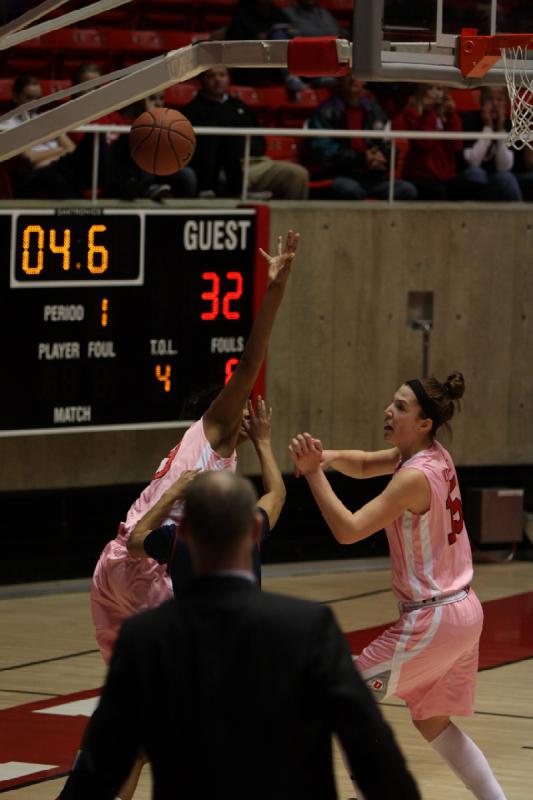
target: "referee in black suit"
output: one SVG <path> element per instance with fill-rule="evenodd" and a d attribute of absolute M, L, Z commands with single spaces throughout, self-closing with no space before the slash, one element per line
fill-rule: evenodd
<path fill-rule="evenodd" d="M 186 487 L 183 529 L 197 575 L 180 598 L 125 621 L 115 648 L 101 700 L 87 728 L 79 757 L 60 797 L 66 800 L 113 800 L 141 750 L 147 754 L 152 766 L 155 800 L 231 798 L 235 800 L 290 800 L 337 797 L 332 762 L 332 734 L 338 735 L 353 776 L 367 800 L 419 800 L 419 794 L 392 733 L 354 667 L 348 646 L 329 608 L 318 604 L 259 591 L 252 572 L 251 554 L 260 532 L 254 489 L 248 481 L 227 471 L 202 473 Z"/>

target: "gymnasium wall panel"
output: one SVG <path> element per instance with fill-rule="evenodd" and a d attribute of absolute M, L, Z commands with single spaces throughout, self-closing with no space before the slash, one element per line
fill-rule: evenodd
<path fill-rule="evenodd" d="M 533 220 L 529 206 L 383 206 L 379 204 L 272 203 L 271 240 L 290 226 L 302 232 L 300 250 L 269 348 L 267 379 L 268 402 L 274 407 L 273 440 L 283 472 L 292 472 L 287 452 L 288 440 L 297 432 L 308 429 L 331 447 L 381 448 L 383 411 L 401 381 L 422 374 L 422 331 L 409 329 L 407 322 L 407 292 L 433 292 L 434 317 L 429 350 L 429 370 L 440 378 L 457 368 L 465 374 L 466 390 L 462 411 L 453 422 L 453 439 L 442 438 L 461 466 L 533 464 L 533 267 L 532 262 Z M 143 483 L 149 478 L 163 456 L 182 435 L 182 431 L 156 430 L 0 438 L 0 492 Z M 241 458 L 241 468 L 252 475 L 259 471 L 252 448 L 247 444 Z"/>

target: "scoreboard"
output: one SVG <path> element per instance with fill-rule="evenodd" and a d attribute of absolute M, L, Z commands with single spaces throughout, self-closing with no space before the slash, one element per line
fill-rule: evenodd
<path fill-rule="evenodd" d="M 268 250 L 267 209 L 196 210 L 96 209 L 89 208 L 25 209 L 0 211 L 0 251 L 2 255 L 0 283 L 0 325 L 3 347 L 3 377 L 0 398 L 0 435 L 179 426 L 185 422 L 182 410 L 189 396 L 200 389 L 227 381 L 239 360 L 252 324 L 254 310 L 266 284 L 266 268 L 257 254 L 258 244 Z"/>

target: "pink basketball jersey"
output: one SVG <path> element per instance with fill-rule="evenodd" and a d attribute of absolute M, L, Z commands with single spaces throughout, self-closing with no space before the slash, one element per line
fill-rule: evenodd
<path fill-rule="evenodd" d="M 184 471 L 196 469 L 205 470 L 228 470 L 235 471 L 237 459 L 235 450 L 230 457 L 221 457 L 213 449 L 205 436 L 202 419 L 199 419 L 187 430 L 182 439 L 161 462 L 151 482 L 143 491 L 139 497 L 130 508 L 125 523 L 121 523 L 120 534 L 128 536 L 137 523 L 155 504 L 169 487 L 176 482 Z M 172 509 L 168 517 L 162 524 L 173 523 L 178 524 L 181 519 L 182 511 L 182 503 L 176 503 Z"/>
<path fill-rule="evenodd" d="M 400 601 L 419 601 L 460 590 L 469 585 L 473 572 L 470 544 L 464 524 L 461 497 L 454 465 L 450 455 L 436 440 L 430 448 L 419 452 L 403 463 L 399 463 L 396 470 L 415 469 L 423 472 L 429 484 L 431 492 L 430 509 L 422 516 L 407 511 L 385 528 L 391 553 L 393 590 Z"/>

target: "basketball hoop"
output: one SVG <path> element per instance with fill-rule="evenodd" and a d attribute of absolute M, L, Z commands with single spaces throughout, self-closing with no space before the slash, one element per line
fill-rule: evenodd
<path fill-rule="evenodd" d="M 532 54 L 527 46 L 502 47 L 501 51 L 511 108 L 511 118 L 512 126 L 508 140 L 509 145 L 518 150 L 522 149 L 526 146 L 533 150 L 533 73 L 527 70 L 528 53 Z"/>
<path fill-rule="evenodd" d="M 511 117 L 512 127 L 508 140 L 509 145 L 516 149 L 521 149 L 526 146 L 533 148 L 533 34 L 500 34 L 489 36 L 478 36 L 476 30 L 464 28 L 459 36 L 458 65 L 465 78 L 481 78 L 502 59 L 511 107 Z"/>

